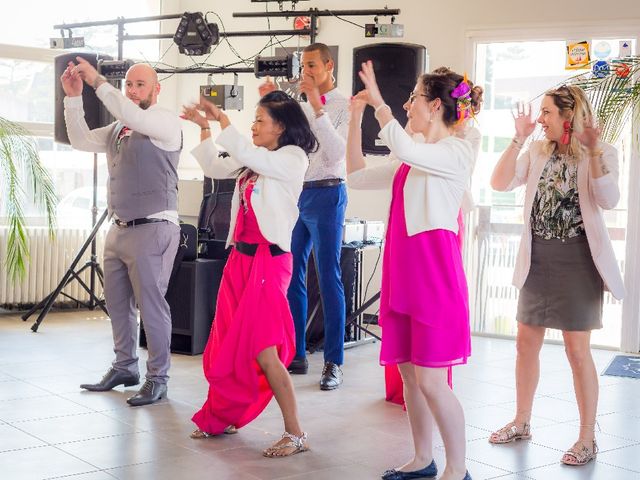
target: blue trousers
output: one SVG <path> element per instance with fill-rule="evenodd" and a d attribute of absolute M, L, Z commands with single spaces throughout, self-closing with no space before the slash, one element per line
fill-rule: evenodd
<path fill-rule="evenodd" d="M 298 203 L 300 214 L 292 234 L 293 273 L 288 293 L 288 299 L 295 325 L 296 339 L 296 358 L 304 358 L 306 354 L 306 325 L 308 313 L 308 301 L 306 284 L 307 262 L 313 245 L 324 316 L 324 361 L 343 365 L 345 325 L 345 298 L 343 285 L 341 280 L 340 259 L 344 220 L 347 201 L 346 186 L 343 184 L 329 187 L 308 188 L 303 190 Z"/>

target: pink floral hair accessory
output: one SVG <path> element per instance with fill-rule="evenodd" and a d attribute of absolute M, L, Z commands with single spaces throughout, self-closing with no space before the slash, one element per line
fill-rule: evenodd
<path fill-rule="evenodd" d="M 460 125 L 468 118 L 473 116 L 473 110 L 471 104 L 471 88 L 468 82 L 467 76 L 465 72 L 464 78 L 451 93 L 452 98 L 456 99 L 457 109 L 457 120 L 456 125 Z"/>

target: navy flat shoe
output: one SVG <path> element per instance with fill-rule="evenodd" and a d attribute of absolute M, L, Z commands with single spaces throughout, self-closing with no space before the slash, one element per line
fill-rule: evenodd
<path fill-rule="evenodd" d="M 391 469 L 384 472 L 381 478 L 384 480 L 410 480 L 428 478 L 433 478 L 437 476 L 437 469 L 434 459 L 430 464 L 424 468 L 419 470 L 408 472 L 399 471 L 394 469 Z M 470 480 L 470 476 L 468 479 L 465 476 L 465 480 Z"/>
<path fill-rule="evenodd" d="M 469 473 L 468 471 L 467 471 L 464 478 L 462 479 L 465 480 L 472 480 L 472 478 Z"/>

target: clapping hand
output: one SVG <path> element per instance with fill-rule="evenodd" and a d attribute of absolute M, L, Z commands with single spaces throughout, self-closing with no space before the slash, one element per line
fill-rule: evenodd
<path fill-rule="evenodd" d="M 352 118 L 360 119 L 362 114 L 366 107 L 369 102 L 369 96 L 367 90 L 362 90 L 352 97 L 350 103 L 350 110 Z"/>
<path fill-rule="evenodd" d="M 262 97 L 267 94 L 276 90 L 278 88 L 277 87 L 273 81 L 272 81 L 270 76 L 267 76 L 265 81 L 259 85 L 258 90 L 260 97 Z"/>
<path fill-rule="evenodd" d="M 79 75 L 76 66 L 73 62 L 68 62 L 68 66 L 63 73 L 60 78 L 63 90 L 67 96 L 78 96 L 82 95 L 83 85 L 83 80 Z"/>
<path fill-rule="evenodd" d="M 192 105 L 186 106 L 186 105 L 182 107 L 182 114 L 180 117 L 193 123 L 194 123 L 202 128 L 208 127 L 208 122 L 205 116 L 198 111 L 196 105 Z"/>
<path fill-rule="evenodd" d="M 597 146 L 603 129 L 596 125 L 592 118 L 590 121 L 584 124 L 581 132 L 577 131 L 577 130 L 572 133 L 577 138 L 580 143 L 590 150 L 594 150 Z"/>
<path fill-rule="evenodd" d="M 359 73 L 359 76 L 365 86 L 365 90 L 367 93 L 367 103 L 375 108 L 379 107 L 385 103 L 377 84 L 372 62 L 370 60 L 362 64 L 362 69 Z"/>
<path fill-rule="evenodd" d="M 314 77 L 307 74 L 303 74 L 301 80 L 298 85 L 298 89 L 300 93 L 306 95 L 307 100 L 314 110 L 322 109 L 323 105 L 321 99 L 320 92 L 315 80 Z"/>
<path fill-rule="evenodd" d="M 522 138 L 527 138 L 532 134 L 535 128 L 535 122 L 532 118 L 531 104 L 525 104 L 522 102 L 518 102 L 515 107 L 515 111 L 511 111 L 515 121 L 516 136 Z"/>

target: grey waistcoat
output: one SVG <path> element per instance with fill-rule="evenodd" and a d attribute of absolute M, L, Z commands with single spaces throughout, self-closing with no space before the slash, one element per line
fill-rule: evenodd
<path fill-rule="evenodd" d="M 123 138 L 118 149 L 117 137 L 124 124 L 116 121 L 110 134 L 107 149 L 108 172 L 107 197 L 110 217 L 114 214 L 122 221 L 128 221 L 139 218 L 143 218 L 155 213 L 167 210 L 177 211 L 177 169 L 180 151 L 166 151 L 154 145 L 149 137 L 133 131 L 130 136 Z"/>

